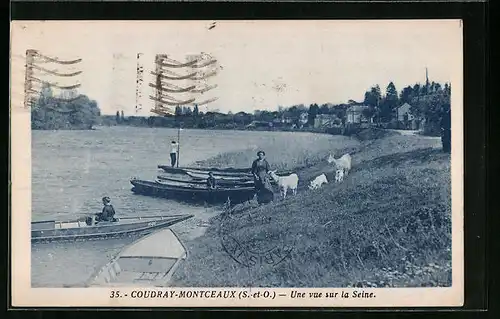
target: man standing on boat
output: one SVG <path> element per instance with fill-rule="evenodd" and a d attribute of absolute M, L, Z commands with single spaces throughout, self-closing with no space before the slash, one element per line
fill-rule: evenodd
<path fill-rule="evenodd" d="M 209 176 L 207 179 L 206 184 L 208 189 L 207 200 L 207 201 L 211 203 L 214 199 L 214 194 L 211 192 L 214 191 L 216 188 L 216 180 L 214 176 L 213 177 L 213 172 L 209 172 Z"/>
<path fill-rule="evenodd" d="M 209 172 L 209 177 L 207 179 L 207 186 L 209 190 L 214 190 L 216 187 L 216 180 L 213 175 L 213 172 Z"/>
<path fill-rule="evenodd" d="M 175 166 L 177 159 L 178 145 L 176 141 L 172 141 L 171 144 L 170 159 L 171 157 L 171 166 L 174 167 L 176 167 Z"/>
<path fill-rule="evenodd" d="M 110 202 L 110 198 L 106 196 L 102 200 L 104 205 L 103 209 L 101 213 L 96 214 L 96 221 L 113 221 L 114 219 L 115 211 L 113 207 Z"/>

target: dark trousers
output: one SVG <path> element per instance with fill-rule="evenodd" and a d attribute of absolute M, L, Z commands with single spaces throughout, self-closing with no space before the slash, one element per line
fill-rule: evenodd
<path fill-rule="evenodd" d="M 175 167 L 176 162 L 177 158 L 177 154 L 175 153 L 170 153 L 171 162 L 171 166 L 174 167 Z"/>
<path fill-rule="evenodd" d="M 106 216 L 102 213 L 97 213 L 96 216 L 96 221 L 114 221 L 114 220 L 113 216 Z"/>

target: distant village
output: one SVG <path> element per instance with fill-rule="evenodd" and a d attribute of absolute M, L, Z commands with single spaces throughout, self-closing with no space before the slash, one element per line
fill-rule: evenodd
<path fill-rule="evenodd" d="M 137 116 L 125 113 L 121 110 L 117 110 L 116 115 L 102 115 L 96 102 L 84 95 L 77 96 L 76 92 L 63 92 L 56 97 L 47 84 L 42 88 L 41 95 L 32 101 L 32 129 L 91 129 L 94 125 L 110 126 L 123 125 L 143 127 L 156 127 L 213 129 L 255 130 L 306 131 L 347 135 L 367 127 L 407 130 L 417 130 L 426 135 L 440 135 L 440 120 L 445 111 L 450 109 L 451 84 L 430 82 L 426 71 L 426 80 L 424 84 L 409 85 L 398 91 L 395 84 L 391 82 L 382 90 L 378 84 L 365 91 L 363 102 L 350 100 L 345 103 L 337 104 L 328 103 L 319 105 L 314 103 L 307 106 L 303 104 L 286 107 L 279 107 L 277 111 L 257 110 L 252 113 L 241 112 L 233 113 L 222 113 L 214 110 L 203 113 L 196 107 L 177 106 L 173 116 Z M 63 98 L 66 102 L 62 103 Z"/>
<path fill-rule="evenodd" d="M 158 116 L 143 117 L 137 116 L 125 116 L 122 111 L 117 111 L 116 115 L 109 115 L 101 116 L 101 125 L 124 125 L 158 127 L 175 127 L 209 129 L 269 130 L 292 131 L 304 131 L 321 132 L 333 134 L 347 134 L 362 128 L 373 127 L 406 130 L 418 130 L 427 135 L 439 135 L 439 120 L 444 111 L 450 108 L 451 85 L 432 82 L 427 77 L 425 85 L 417 84 L 405 87 L 398 93 L 394 83 L 390 82 L 387 86 L 383 95 L 379 86 L 375 85 L 365 92 L 364 101 L 360 102 L 350 100 L 341 104 L 313 104 L 306 106 L 302 104 L 289 107 L 279 107 L 277 111 L 256 110 L 252 113 L 241 112 L 235 113 L 223 113 L 215 111 L 200 112 L 196 106 L 192 109 L 188 107 L 176 107 L 175 116 L 164 117 Z"/>
<path fill-rule="evenodd" d="M 332 105 L 326 104 L 319 106 L 315 104 L 308 107 L 300 105 L 281 111 L 262 111 L 258 110 L 253 113 L 240 112 L 232 114 L 233 113 L 208 112 L 195 115 L 188 111 L 172 117 L 165 117 L 153 116 L 149 117 L 133 116 L 125 116 L 119 111 L 116 116 L 110 115 L 102 116 L 102 125 L 130 125 L 137 126 L 170 127 L 196 128 L 266 130 L 310 130 L 330 132 L 338 131 L 339 133 L 348 126 L 357 126 L 361 128 L 380 124 L 379 127 L 401 129 L 420 129 L 422 120 L 411 114 L 411 105 L 406 103 L 396 108 L 394 120 L 387 123 L 378 123 L 376 117 L 373 113 L 370 106 L 354 101 L 344 105 Z M 314 111 L 317 106 L 318 112 Z"/>

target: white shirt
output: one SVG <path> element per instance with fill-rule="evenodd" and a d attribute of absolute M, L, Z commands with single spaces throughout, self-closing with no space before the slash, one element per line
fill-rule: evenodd
<path fill-rule="evenodd" d="M 171 144 L 171 153 L 177 153 L 178 148 L 178 144 Z"/>

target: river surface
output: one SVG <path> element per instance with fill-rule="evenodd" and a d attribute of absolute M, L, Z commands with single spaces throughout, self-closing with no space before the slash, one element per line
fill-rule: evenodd
<path fill-rule="evenodd" d="M 134 195 L 131 191 L 130 179 L 134 177 L 154 180 L 158 174 L 157 164 L 169 164 L 169 149 L 171 140 L 177 140 L 177 130 L 160 128 L 108 127 L 100 127 L 92 131 L 32 131 L 32 221 L 51 219 L 62 220 L 74 219 L 98 212 L 102 209 L 101 197 L 110 196 L 118 216 L 161 215 L 187 213 L 196 215 L 191 219 L 178 224 L 172 227 L 183 241 L 191 240 L 203 234 L 205 227 L 204 223 L 217 214 L 216 209 L 188 205 L 165 199 Z M 86 281 L 93 272 L 105 264 L 133 239 L 94 241 L 65 244 L 33 244 L 31 260 L 31 281 L 33 287 L 50 287 L 77 286 Z M 253 145 L 259 145 L 269 138 L 269 134 L 311 134 L 307 133 L 183 130 L 181 134 L 180 165 L 188 165 L 199 160 L 203 160 L 223 152 L 248 149 L 250 140 Z"/>

